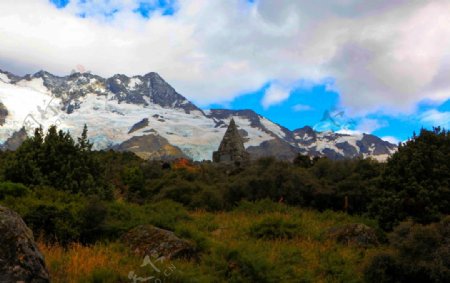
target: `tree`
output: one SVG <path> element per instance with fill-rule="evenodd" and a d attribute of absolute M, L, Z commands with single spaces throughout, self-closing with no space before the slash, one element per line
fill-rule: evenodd
<path fill-rule="evenodd" d="M 419 136 L 414 135 L 411 140 L 399 146 L 398 151 L 389 159 L 381 179 L 381 189 L 371 208 L 371 214 L 379 219 L 381 225 L 386 229 L 390 229 L 397 223 L 408 216 L 421 223 L 429 223 L 438 220 L 442 214 L 450 214 L 450 136 L 449 132 L 440 128 L 434 128 L 433 131 L 422 129 Z M 396 207 L 387 207 L 386 200 Z"/>
<path fill-rule="evenodd" d="M 87 135 L 87 126 L 85 125 L 81 136 L 76 143 L 68 132 L 57 130 L 56 126 L 51 126 L 44 137 L 42 128 L 36 129 L 34 135 L 25 140 L 22 144 L 5 164 L 5 179 L 31 186 L 44 185 L 53 187 L 76 193 L 105 192 L 105 183 L 103 179 L 103 174 L 99 163 L 95 158 L 91 151 L 92 146 L 88 140 Z"/>
<path fill-rule="evenodd" d="M 90 152 L 92 148 L 92 144 L 88 139 L 87 133 L 88 133 L 87 125 L 85 123 L 83 129 L 81 136 L 81 137 L 78 138 L 78 145 L 81 151 L 86 152 Z"/>
<path fill-rule="evenodd" d="M 311 159 L 308 155 L 303 155 L 299 153 L 295 158 L 293 161 L 293 164 L 297 166 L 305 168 L 309 168 L 313 165 L 313 161 Z"/>

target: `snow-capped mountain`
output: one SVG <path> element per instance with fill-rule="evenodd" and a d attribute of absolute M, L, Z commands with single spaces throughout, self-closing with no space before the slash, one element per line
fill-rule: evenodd
<path fill-rule="evenodd" d="M 90 138 L 96 149 L 110 148 L 133 151 L 145 158 L 162 158 L 187 156 L 195 160 L 211 159 L 212 153 L 217 148 L 230 121 L 233 117 L 244 139 L 246 148 L 254 157 L 273 155 L 285 159 L 291 159 L 298 153 L 327 156 L 333 159 L 372 156 L 379 159 L 385 159 L 396 150 L 396 146 L 371 135 L 348 135 L 329 132 L 317 132 L 308 127 L 291 131 L 250 110 L 202 110 L 177 92 L 156 73 L 149 73 L 143 76 L 135 76 L 115 75 L 107 79 L 88 73 L 74 73 L 68 76 L 60 77 L 44 71 L 22 77 L 0 70 L 0 142 L 4 148 L 14 149 L 25 136 L 25 132 L 31 134 L 36 126 L 41 125 L 45 128 L 53 124 L 64 130 L 68 130 L 75 135 L 79 135 L 85 122 L 88 126 Z"/>

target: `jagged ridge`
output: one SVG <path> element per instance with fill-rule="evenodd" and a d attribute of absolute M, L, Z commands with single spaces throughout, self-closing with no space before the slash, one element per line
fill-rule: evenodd
<path fill-rule="evenodd" d="M 217 149 L 230 120 L 234 118 L 247 149 L 254 158 L 269 155 L 273 155 L 285 159 L 291 159 L 298 153 L 327 156 L 334 159 L 373 156 L 380 159 L 384 159 L 396 150 L 396 146 L 371 135 L 347 135 L 329 132 L 316 132 L 310 126 L 292 131 L 267 119 L 251 110 L 234 110 L 218 109 L 203 111 L 177 92 L 156 73 L 152 72 L 142 76 L 115 75 L 107 79 L 88 73 L 76 73 L 66 76 L 56 76 L 45 71 L 40 71 L 35 74 L 21 77 L 0 70 L 0 88 L 1 118 L 4 124 L 0 129 L 0 141 L 3 143 L 22 127 L 26 119 L 34 118 L 34 125 L 41 123 L 44 127 L 57 122 L 61 128 L 69 130 L 74 134 L 78 134 L 84 123 L 88 124 L 92 141 L 97 149 L 112 147 L 125 148 L 137 142 L 147 151 L 155 151 L 155 146 L 147 147 L 143 144 L 149 138 L 135 138 L 153 135 L 152 141 L 168 141 L 160 144 L 174 146 L 166 152 L 176 152 L 175 147 L 188 156 L 196 160 L 211 159 L 213 151 Z M 165 150 L 157 154 L 148 152 L 148 156 L 166 155 Z M 46 104 L 40 105 L 44 100 Z"/>

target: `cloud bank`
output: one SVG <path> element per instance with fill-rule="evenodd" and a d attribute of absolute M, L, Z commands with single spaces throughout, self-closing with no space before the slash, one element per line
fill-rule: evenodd
<path fill-rule="evenodd" d="M 450 2 L 446 0 L 384 0 L 376 1 L 342 0 L 324 1 L 258 0 L 251 3 L 245 0 L 184 0 L 176 3 L 176 12 L 170 16 L 163 16 L 163 11 L 155 10 L 148 19 L 135 12 L 142 1 L 152 5 L 154 1 L 118 0 L 91 0 L 71 2 L 63 9 L 58 9 L 46 0 L 2 0 L 0 4 L 0 67 L 21 74 L 44 69 L 57 74 L 67 74 L 79 64 L 95 73 L 105 76 L 121 73 L 132 75 L 156 71 L 169 81 L 179 92 L 200 105 L 227 102 L 243 93 L 261 88 L 267 82 L 278 81 L 284 84 L 269 87 L 263 102 L 265 108 L 287 99 L 299 80 L 320 83 L 331 78 L 335 81 L 333 87 L 340 93 L 342 105 L 357 114 L 381 111 L 410 113 L 421 100 L 442 101 L 450 97 Z"/>

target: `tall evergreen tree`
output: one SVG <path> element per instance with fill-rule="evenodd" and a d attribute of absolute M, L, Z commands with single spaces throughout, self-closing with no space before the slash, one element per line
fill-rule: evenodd
<path fill-rule="evenodd" d="M 36 129 L 34 135 L 23 142 L 23 144 L 15 151 L 5 167 L 5 179 L 33 186 L 40 185 L 50 186 L 61 189 L 77 193 L 78 192 L 87 193 L 94 192 L 98 193 L 104 191 L 105 185 L 100 164 L 91 151 L 92 145 L 89 141 L 87 135 L 87 126 L 85 125 L 81 136 L 76 143 L 68 132 L 57 130 L 56 126 L 51 126 L 44 137 L 42 128 Z"/>

